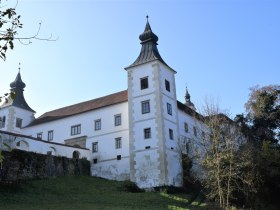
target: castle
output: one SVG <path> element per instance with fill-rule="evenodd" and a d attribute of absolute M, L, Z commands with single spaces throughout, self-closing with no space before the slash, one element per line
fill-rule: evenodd
<path fill-rule="evenodd" d="M 198 128 L 201 124 L 197 113 L 186 89 L 186 103 L 177 102 L 175 77 L 176 71 L 167 65 L 160 55 L 157 46 L 158 37 L 152 32 L 148 19 L 144 31 L 139 37 L 142 47 L 139 55 L 133 63 L 125 68 L 127 74 L 128 86 L 126 90 L 102 97 L 47 112 L 35 119 L 35 111 L 26 103 L 23 92 L 25 85 L 19 72 L 15 80 L 10 85 L 12 92 L 17 93 L 15 98 L 10 97 L 0 108 L 0 135 L 2 140 L 11 136 L 15 137 L 11 144 L 15 148 L 45 154 L 71 157 L 75 156 L 87 158 L 91 163 L 91 175 L 116 180 L 130 180 L 137 183 L 138 187 L 145 188 L 167 185 L 182 186 L 182 173 L 181 154 L 187 152 L 186 146 L 189 141 L 197 139 L 204 134 L 199 133 L 202 129 Z"/>

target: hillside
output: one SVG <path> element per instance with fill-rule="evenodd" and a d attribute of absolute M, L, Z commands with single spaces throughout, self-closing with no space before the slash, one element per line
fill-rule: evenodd
<path fill-rule="evenodd" d="M 117 209 L 184 209 L 209 209 L 205 203 L 201 203 L 197 200 L 192 201 L 193 196 L 190 194 L 181 193 L 173 194 L 169 194 L 165 192 L 154 192 L 132 193 L 125 190 L 123 182 L 111 181 L 93 177 L 65 177 L 61 178 L 56 178 L 45 180 L 29 181 L 18 186 L 11 187 L 1 186 L 0 191 L 0 210 L 16 209 L 25 210 L 23 209 L 34 210 L 46 209 L 51 210 L 68 210 Z"/>

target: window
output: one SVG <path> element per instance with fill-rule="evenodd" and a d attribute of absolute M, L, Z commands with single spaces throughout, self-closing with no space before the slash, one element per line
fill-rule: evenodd
<path fill-rule="evenodd" d="M 98 152 L 98 142 L 93 142 L 92 145 L 92 152 L 95 153 L 93 152 Z"/>
<path fill-rule="evenodd" d="M 2 118 L 0 116 L 0 128 L 4 128 L 5 127 L 5 123 L 6 119 L 4 115 Z"/>
<path fill-rule="evenodd" d="M 101 119 L 97 119 L 99 120 L 95 120 L 95 130 L 101 130 Z"/>
<path fill-rule="evenodd" d="M 94 159 L 93 160 L 93 164 L 97 164 L 97 158 L 96 158 Z"/>
<path fill-rule="evenodd" d="M 121 125 L 121 114 L 116 115 L 114 116 L 115 126 L 117 126 Z"/>
<path fill-rule="evenodd" d="M 197 129 L 194 125 L 193 129 L 193 133 L 196 138 L 197 136 Z"/>
<path fill-rule="evenodd" d="M 144 77 L 146 78 L 141 78 L 140 81 L 141 91 L 143 89 L 147 89 L 148 87 L 148 77 Z"/>
<path fill-rule="evenodd" d="M 188 130 L 188 125 L 185 121 L 184 125 L 184 129 L 187 134 L 189 129 Z"/>
<path fill-rule="evenodd" d="M 48 132 L 48 141 L 52 141 L 53 139 L 53 130 L 49 131 Z"/>
<path fill-rule="evenodd" d="M 17 128 L 21 128 L 22 126 L 22 119 L 20 118 L 16 118 L 16 126 Z"/>
<path fill-rule="evenodd" d="M 43 133 L 41 132 L 39 133 L 37 133 L 37 139 L 42 139 L 42 137 Z"/>
<path fill-rule="evenodd" d="M 71 135 L 76 135 L 81 133 L 81 125 L 80 124 L 78 125 L 71 126 Z"/>
<path fill-rule="evenodd" d="M 142 114 L 150 113 L 150 102 L 148 101 L 143 101 L 142 104 Z"/>
<path fill-rule="evenodd" d="M 151 128 L 145 128 L 144 131 L 144 139 L 148 139 L 151 138 Z"/>
<path fill-rule="evenodd" d="M 174 139 L 173 130 L 171 129 L 169 129 L 169 139 L 172 140 Z"/>
<path fill-rule="evenodd" d="M 115 138 L 115 147 L 116 149 L 120 149 L 122 146 L 121 138 L 119 137 L 120 138 Z"/>
<path fill-rule="evenodd" d="M 167 103 L 167 113 L 170 115 L 172 115 L 172 108 L 171 104 Z"/>
<path fill-rule="evenodd" d="M 170 82 L 167 80 L 165 80 L 165 86 L 167 91 L 170 92 Z"/>
<path fill-rule="evenodd" d="M 117 155 L 117 160 L 121 160 L 121 155 Z"/>

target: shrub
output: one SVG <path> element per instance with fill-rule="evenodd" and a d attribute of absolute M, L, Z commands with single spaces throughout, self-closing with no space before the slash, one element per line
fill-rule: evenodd
<path fill-rule="evenodd" d="M 142 192 L 144 192 L 144 190 L 139 188 L 135 182 L 133 182 L 126 180 L 128 181 L 124 181 L 122 185 L 122 189 L 127 192 L 137 193 Z"/>

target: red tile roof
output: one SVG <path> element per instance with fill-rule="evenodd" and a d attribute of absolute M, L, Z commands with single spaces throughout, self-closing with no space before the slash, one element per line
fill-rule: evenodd
<path fill-rule="evenodd" d="M 126 102 L 128 101 L 128 97 L 127 90 L 126 90 L 112 94 L 99 98 L 83 102 L 65 107 L 51 111 L 45 113 L 38 118 L 36 119 L 27 126 L 28 127 L 60 119 L 75 115 L 94 110 L 108 106 L 113 105 L 120 103 Z M 198 119 L 202 120 L 203 117 L 199 114 L 187 106 L 182 103 L 178 101 L 177 102 L 177 107 L 182 111 Z"/>
<path fill-rule="evenodd" d="M 51 111 L 45 113 L 31 123 L 28 127 L 55 120 L 86 112 L 101 108 L 112 105 L 128 101 L 127 90 L 119 92 L 109 95 L 88 101 L 83 102 L 65 107 Z"/>

